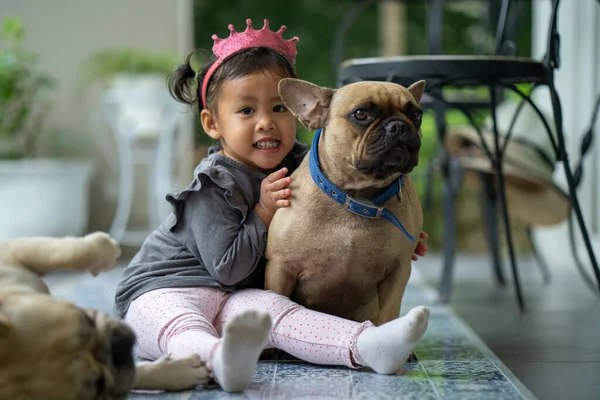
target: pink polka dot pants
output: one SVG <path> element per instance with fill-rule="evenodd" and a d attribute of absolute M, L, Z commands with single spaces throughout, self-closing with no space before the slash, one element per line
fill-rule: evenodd
<path fill-rule="evenodd" d="M 373 325 L 369 322 L 358 323 L 307 309 L 290 300 L 273 292 L 256 289 L 241 290 L 233 293 L 226 293 L 217 288 L 202 287 L 198 288 L 174 288 L 154 290 L 143 295 L 132 302 L 125 319 L 137 334 L 136 352 L 139 356 L 153 360 L 169 353 L 176 358 L 196 354 L 206 361 L 210 361 L 214 352 L 220 341 L 221 330 L 225 322 L 234 315 L 250 309 L 267 312 L 273 321 L 273 325 L 267 346 L 277 348 L 308 362 L 327 365 L 344 365 L 354 368 L 364 364 L 356 348 L 356 342 L 359 334 L 366 328 Z"/>

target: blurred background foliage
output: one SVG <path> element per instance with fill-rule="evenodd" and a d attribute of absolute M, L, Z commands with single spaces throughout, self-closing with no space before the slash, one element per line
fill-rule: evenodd
<path fill-rule="evenodd" d="M 109 48 L 96 53 L 84 61 L 80 67 L 81 76 L 79 77 L 80 85 L 90 86 L 99 82 L 107 83 L 118 74 L 156 74 L 166 76 L 172 71 L 173 65 L 179 61 L 178 56 L 174 54 L 166 53 L 161 53 L 134 48 Z"/>
<path fill-rule="evenodd" d="M 0 159 L 18 159 L 38 156 L 45 138 L 42 126 L 51 108 L 49 97 L 50 92 L 54 89 L 56 84 L 53 78 L 37 67 L 38 56 L 23 45 L 27 33 L 24 24 L 18 16 L 5 15 L 0 22 L 0 151 Z"/>
<path fill-rule="evenodd" d="M 358 1 L 354 0 L 297 0 L 284 3 L 279 0 L 262 0 L 258 2 L 230 0 L 194 0 L 195 47 L 209 51 L 212 47 L 212 33 L 224 38 L 229 35 L 228 24 L 233 24 L 237 32 L 244 30 L 246 17 L 252 19 L 254 29 L 260 29 L 265 18 L 269 20 L 271 29 L 276 31 L 282 25 L 289 27 L 283 36 L 288 39 L 296 35 L 300 38 L 296 66 L 299 77 L 322 86 L 336 87 L 336 69 L 332 64 L 334 34 L 344 15 Z M 452 0 L 445 3 L 443 32 L 443 53 L 460 55 L 493 54 L 496 17 L 498 10 L 492 8 L 498 2 L 466 0 Z M 380 56 L 380 39 L 378 21 L 378 8 L 376 4 L 369 7 L 356 18 L 344 40 L 343 59 L 374 57 Z M 457 220 L 458 232 L 457 239 L 458 251 L 479 252 L 487 251 L 482 228 L 478 191 L 462 189 L 458 201 Z M 407 28 L 405 48 L 407 55 L 428 55 L 427 26 L 427 0 L 408 0 L 404 2 Z M 435 160 L 439 145 L 432 112 L 426 112 L 422 127 L 423 138 L 419 167 L 412 173 L 422 204 L 425 197 L 427 167 Z M 432 206 L 425 210 L 424 229 L 430 236 L 428 243 L 433 250 L 440 250 L 443 230 L 440 202 L 442 185 L 437 173 L 434 177 Z M 518 55 L 528 57 L 531 52 L 531 23 L 518 24 L 515 34 Z M 448 111 L 447 116 L 448 126 L 466 123 L 466 118 L 458 111 Z M 526 2 L 519 17 L 520 21 L 531 21 L 531 5 Z M 299 125 L 298 138 L 306 143 L 310 143 L 314 132 L 308 132 Z M 208 138 L 198 126 L 196 139 L 198 146 L 211 144 Z M 518 239 L 522 233 L 517 232 L 517 252 L 529 251 L 528 241 Z M 487 88 L 472 89 L 475 95 L 487 96 Z M 477 120 L 485 119 L 486 113 L 478 113 Z"/>

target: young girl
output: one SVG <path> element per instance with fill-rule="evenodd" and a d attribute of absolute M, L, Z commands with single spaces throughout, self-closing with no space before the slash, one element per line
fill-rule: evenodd
<path fill-rule="evenodd" d="M 277 208 L 288 206 L 290 177 L 285 176 L 297 167 L 306 152 L 305 146 L 295 140 L 295 119 L 278 97 L 278 82 L 283 78 L 296 76 L 294 68 L 296 38 L 283 40 L 284 27 L 274 34 L 268 27 L 268 20 L 260 31 L 253 30 L 249 19 L 247 30 L 238 34 L 230 24 L 230 38 L 222 40 L 214 36 L 214 55 L 197 75 L 190 66 L 191 53 L 169 78 L 170 91 L 177 100 L 189 104 L 198 101 L 202 126 L 208 135 L 220 143 L 196 168 L 193 181 L 184 191 L 168 195 L 167 199 L 173 206 L 173 213 L 147 239 L 124 273 L 116 294 L 116 313 L 130 324 L 137 334 L 136 353 L 142 357 L 154 360 L 166 354 L 177 356 L 201 355 L 216 382 L 226 391 L 242 391 L 249 385 L 258 359 L 265 346 L 278 348 L 306 361 L 320 364 L 346 365 L 352 368 L 367 366 L 380 373 L 392 374 L 400 370 L 413 348 L 426 330 L 429 311 L 423 307 L 414 308 L 405 316 L 378 327 L 369 322 L 355 322 L 309 310 L 276 293 L 262 290 L 264 277 L 264 258 L 268 226 Z M 416 252 L 422 256 L 427 250 L 423 245 Z"/>

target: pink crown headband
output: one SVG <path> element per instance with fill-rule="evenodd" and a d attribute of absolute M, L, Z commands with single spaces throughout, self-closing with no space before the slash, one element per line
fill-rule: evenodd
<path fill-rule="evenodd" d="M 214 42 L 212 50 L 214 54 L 218 57 L 208 70 L 204 78 L 202 86 L 202 99 L 204 107 L 206 108 L 206 93 L 209 81 L 213 73 L 223 62 L 227 57 L 246 49 L 258 47 L 264 47 L 269 48 L 282 54 L 288 58 L 293 66 L 296 54 L 296 42 L 299 40 L 297 36 L 289 40 L 283 39 L 283 32 L 288 28 L 284 25 L 276 32 L 269 30 L 269 21 L 265 18 L 263 28 L 259 30 L 253 30 L 251 19 L 246 19 L 247 26 L 245 32 L 236 32 L 232 24 L 227 25 L 230 32 L 229 38 L 221 39 L 215 34 L 211 35 Z"/>

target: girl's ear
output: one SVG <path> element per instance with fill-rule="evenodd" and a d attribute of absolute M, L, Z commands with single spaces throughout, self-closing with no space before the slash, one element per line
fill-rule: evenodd
<path fill-rule="evenodd" d="M 219 129 L 218 124 L 212 113 L 206 109 L 202 109 L 200 116 L 201 123 L 204 130 L 212 139 L 217 140 L 221 139 L 221 134 Z"/>

